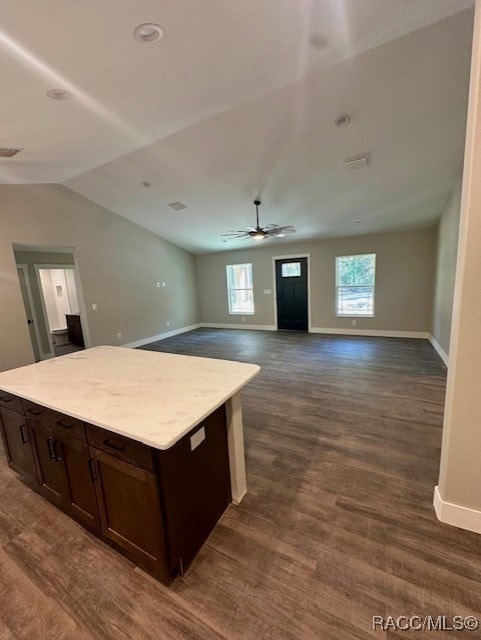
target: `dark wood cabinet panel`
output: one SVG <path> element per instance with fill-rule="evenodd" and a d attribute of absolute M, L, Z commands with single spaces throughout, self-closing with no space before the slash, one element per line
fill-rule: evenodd
<path fill-rule="evenodd" d="M 62 432 L 85 442 L 87 442 L 84 423 L 80 420 L 29 401 L 24 400 L 23 404 L 26 416 L 51 427 L 55 428 L 58 432 Z"/>
<path fill-rule="evenodd" d="M 59 458 L 59 464 L 65 476 L 66 492 L 64 506 L 71 515 L 91 529 L 100 531 L 100 520 L 94 483 L 94 479 L 89 450 L 87 444 L 67 435 L 54 430 L 55 449 Z"/>
<path fill-rule="evenodd" d="M 22 400 L 19 398 L 9 393 L 0 390 L 0 406 L 14 412 L 22 414 L 23 412 Z"/>
<path fill-rule="evenodd" d="M 204 542 L 231 501 L 231 492 L 225 412 L 223 405 L 168 450 L 158 451 L 159 471 L 163 493 L 164 505 L 169 541 L 169 570 L 185 569 Z M 194 449 L 192 449 L 192 436 L 194 440 Z M 204 437 L 196 447 L 196 437 L 198 443 Z"/>
<path fill-rule="evenodd" d="M 144 469 L 153 473 L 155 469 L 155 463 L 153 451 L 150 447 L 123 436 L 116 434 L 95 426 L 86 424 L 87 438 L 90 445 L 124 461 Z"/>
<path fill-rule="evenodd" d="M 32 437 L 31 432 L 24 416 L 13 411 L 11 411 L 0 406 L 0 423 L 8 462 L 10 467 L 20 474 L 26 477 L 30 484 L 36 486 L 36 479 L 35 466 L 31 443 Z"/>
<path fill-rule="evenodd" d="M 68 488 L 63 466 L 61 462 L 62 453 L 55 440 L 53 428 L 36 421 L 29 420 L 29 425 L 34 436 L 34 451 L 37 468 L 37 473 L 39 485 L 39 490 L 46 499 L 55 504 L 64 508 L 68 507 Z"/>
<path fill-rule="evenodd" d="M 165 541 L 157 476 L 123 461 L 109 454 L 91 447 L 90 452 L 93 459 L 96 478 L 95 482 L 100 513 L 103 535 L 125 550 L 143 565 L 157 573 L 165 573 L 166 557 Z"/>

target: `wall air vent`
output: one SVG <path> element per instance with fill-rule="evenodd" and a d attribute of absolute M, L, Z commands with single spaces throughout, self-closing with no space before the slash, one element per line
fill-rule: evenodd
<path fill-rule="evenodd" d="M 361 155 L 344 160 L 343 165 L 345 171 L 352 171 L 364 168 L 371 164 L 371 158 L 370 154 L 363 154 Z"/>
<path fill-rule="evenodd" d="M 174 203 L 170 203 L 167 205 L 175 211 L 179 211 L 183 210 L 187 208 L 185 205 L 180 202 L 172 202 Z"/>
<path fill-rule="evenodd" d="M 0 158 L 10 158 L 17 154 L 21 149 L 5 148 L 1 148 L 0 146 Z"/>

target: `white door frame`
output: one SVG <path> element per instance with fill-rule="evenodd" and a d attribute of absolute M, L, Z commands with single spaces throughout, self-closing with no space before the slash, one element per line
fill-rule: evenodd
<path fill-rule="evenodd" d="M 34 264 L 38 283 L 43 312 L 47 329 L 49 342 L 52 352 L 52 357 L 54 357 L 54 350 L 51 335 L 49 328 L 48 317 L 39 274 L 39 269 L 61 269 L 63 270 L 70 269 L 74 271 L 74 276 L 78 303 L 79 307 L 80 321 L 84 340 L 85 348 L 89 348 L 91 345 L 90 336 L 86 319 L 86 310 L 77 265 L 74 261 L 74 264 Z"/>
<path fill-rule="evenodd" d="M 43 351 L 38 326 L 38 322 L 32 295 L 29 277 L 28 272 L 28 263 L 20 263 L 16 265 L 17 269 L 22 270 L 24 275 L 24 279 L 27 295 L 28 300 L 32 317 L 35 337 L 37 349 L 37 351 L 41 360 L 47 359 L 51 356 L 45 355 Z"/>
<path fill-rule="evenodd" d="M 311 282 L 310 263 L 311 253 L 302 253 L 300 254 L 296 253 L 297 254 L 275 256 L 271 256 L 272 260 L 273 278 L 273 285 L 274 319 L 274 323 L 277 331 L 278 329 L 277 306 L 277 294 L 276 271 L 276 260 L 287 260 L 301 258 L 307 258 L 307 268 L 308 288 L 307 293 L 308 299 L 307 303 L 308 319 L 308 332 L 311 332 Z"/>

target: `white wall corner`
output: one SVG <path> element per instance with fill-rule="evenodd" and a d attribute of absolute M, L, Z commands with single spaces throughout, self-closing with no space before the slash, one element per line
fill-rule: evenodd
<path fill-rule="evenodd" d="M 438 520 L 444 523 L 477 533 L 481 533 L 481 512 L 467 507 L 444 501 L 441 496 L 438 485 L 434 491 L 434 497 L 433 504 Z"/>
<path fill-rule="evenodd" d="M 342 335 L 361 336 L 384 337 L 414 338 L 419 339 L 429 339 L 430 335 L 428 332 L 408 331 L 399 331 L 368 329 L 341 328 L 310 327 L 310 333 L 337 334 Z"/>
<path fill-rule="evenodd" d="M 449 365 L 449 357 L 448 355 L 437 341 L 432 335 L 429 335 L 429 340 L 433 347 L 441 358 L 446 366 L 447 368 Z"/>
<path fill-rule="evenodd" d="M 154 342 L 171 337 L 183 333 L 194 330 L 201 327 L 201 323 L 192 325 L 173 330 L 160 334 L 132 342 L 121 345 L 121 346 L 129 348 L 135 348 Z"/>

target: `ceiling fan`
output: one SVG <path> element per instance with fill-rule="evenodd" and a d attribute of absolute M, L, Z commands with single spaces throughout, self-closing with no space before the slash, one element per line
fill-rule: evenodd
<path fill-rule="evenodd" d="M 226 238 L 226 240 L 245 239 L 252 238 L 256 240 L 263 240 L 273 237 L 277 237 L 281 238 L 296 231 L 295 227 L 291 226 L 280 226 L 272 224 L 262 227 L 259 224 L 259 211 L 258 209 L 261 204 L 261 200 L 255 200 L 254 204 L 256 208 L 256 227 L 246 227 L 245 230 L 231 230 L 221 236 Z"/>

